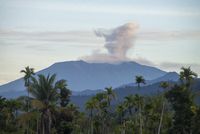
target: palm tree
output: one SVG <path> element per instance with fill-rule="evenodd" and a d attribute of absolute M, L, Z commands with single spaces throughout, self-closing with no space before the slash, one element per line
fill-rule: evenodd
<path fill-rule="evenodd" d="M 38 75 L 38 79 L 34 78 L 32 78 L 32 82 L 30 88 L 30 92 L 32 96 L 33 96 L 39 107 L 38 108 L 41 112 L 41 119 L 40 123 L 41 123 L 40 127 L 41 134 L 49 134 L 51 133 L 52 117 L 52 111 L 54 108 L 58 99 L 58 95 L 57 91 L 58 87 L 55 84 L 55 80 L 56 76 L 55 74 L 51 76 L 49 74 L 46 78 L 44 75 Z"/>
<path fill-rule="evenodd" d="M 106 87 L 105 90 L 106 90 L 105 95 L 106 93 L 106 97 L 108 104 L 109 107 L 110 105 L 111 100 L 116 98 L 116 95 L 112 88 L 113 87 Z"/>
<path fill-rule="evenodd" d="M 91 123 L 90 127 L 91 125 L 90 132 L 92 134 L 93 134 L 93 128 L 94 130 L 93 125 L 93 112 L 95 109 L 96 107 L 97 109 L 97 100 L 93 98 L 90 99 L 90 100 L 86 102 L 85 107 L 86 105 L 86 110 L 89 110 L 90 112 L 89 117 L 90 115 L 90 125 Z"/>
<path fill-rule="evenodd" d="M 161 88 L 166 89 L 169 87 L 169 83 L 167 82 L 161 82 L 160 85 Z"/>
<path fill-rule="evenodd" d="M 128 111 L 130 116 L 132 116 L 132 108 L 133 108 L 135 104 L 134 100 L 134 96 L 132 94 L 127 96 L 123 99 L 125 99 L 124 102 L 125 105 Z"/>
<path fill-rule="evenodd" d="M 190 69 L 190 67 L 187 68 L 183 67 L 181 69 L 182 71 L 180 73 L 180 80 L 185 83 L 185 85 L 188 89 L 190 87 L 191 83 L 192 80 L 197 77 L 197 74 Z"/>
<path fill-rule="evenodd" d="M 137 94 L 134 96 L 134 101 L 136 106 L 137 106 L 139 114 L 139 120 L 140 130 L 140 134 L 144 133 L 143 132 L 142 125 L 143 127 L 142 123 L 143 125 L 142 120 L 142 110 L 143 102 L 144 98 L 141 96 Z"/>
<path fill-rule="evenodd" d="M 67 106 L 67 105 L 69 102 L 69 98 L 71 94 L 71 91 L 67 88 L 67 84 L 66 80 L 60 80 L 56 82 L 56 86 L 59 90 L 60 88 L 60 97 L 59 95 L 60 101 L 60 105 L 63 107 Z"/>
<path fill-rule="evenodd" d="M 145 79 L 144 80 L 143 76 L 136 76 L 135 79 L 135 81 L 138 86 L 139 89 L 141 85 L 142 84 L 146 84 Z"/>
<path fill-rule="evenodd" d="M 106 130 L 108 130 L 108 126 L 110 119 L 108 115 L 109 115 L 108 112 L 108 105 L 107 96 L 105 92 L 99 92 L 101 93 L 97 93 L 94 97 L 91 98 L 94 99 L 96 103 L 96 107 L 97 111 L 96 111 L 98 119 L 99 117 L 98 122 L 99 122 L 101 127 L 102 127 L 101 130 L 102 132 L 99 133 L 105 133 L 109 132 Z"/>
<path fill-rule="evenodd" d="M 86 102 L 85 107 L 86 105 L 86 110 L 89 110 L 90 112 L 90 114 L 89 114 L 92 119 L 93 115 L 93 111 L 95 110 L 96 107 L 97 109 L 97 100 L 93 98 L 92 98 Z"/>
<path fill-rule="evenodd" d="M 107 101 L 105 100 L 106 96 L 104 92 L 99 92 L 101 93 L 97 93 L 94 97 L 91 98 L 94 99 L 96 102 L 98 113 L 100 115 L 105 114 L 103 113 L 107 112 L 107 109 L 106 109 L 108 105 Z"/>
<path fill-rule="evenodd" d="M 120 121 L 120 125 L 122 123 L 124 114 L 125 114 L 125 108 L 124 104 L 120 104 L 116 107 L 116 111 L 119 116 Z"/>
<path fill-rule="evenodd" d="M 28 66 L 26 67 L 25 68 L 25 69 L 20 71 L 20 72 L 25 74 L 24 77 L 25 84 L 24 84 L 27 89 L 28 96 L 27 107 L 27 112 L 29 112 L 30 103 L 30 99 L 29 92 L 30 92 L 29 89 L 30 91 L 29 87 L 30 89 L 30 84 L 32 76 L 35 75 L 34 70 L 34 68 L 29 68 L 29 66 Z"/>
<path fill-rule="evenodd" d="M 136 101 L 138 98 L 138 107 L 139 111 L 140 125 L 140 134 L 144 133 L 141 131 L 143 131 L 142 128 L 142 120 L 141 107 L 141 103 L 143 102 L 140 102 L 142 99 L 143 98 L 138 95 L 136 95 L 135 97 Z M 136 84 L 138 85 L 138 89 L 140 89 L 141 84 L 146 84 L 145 79 L 144 80 L 143 76 L 136 76 L 135 79 Z"/>
<path fill-rule="evenodd" d="M 26 67 L 25 68 L 25 69 L 20 71 L 20 72 L 25 74 L 24 77 L 25 84 L 23 85 L 26 87 L 28 95 L 27 106 L 27 112 L 29 112 L 30 106 L 30 98 L 29 94 L 30 90 L 29 92 L 30 88 L 30 84 L 32 76 L 35 75 L 34 70 L 34 68 L 29 68 L 29 66 L 28 66 Z M 30 125 L 28 121 L 27 133 L 29 133 L 29 125 Z"/>
<path fill-rule="evenodd" d="M 160 119 L 158 130 L 158 134 L 160 134 L 160 132 L 162 124 L 164 112 L 165 106 L 165 100 L 163 100 L 162 109 Z M 162 82 L 160 85 L 160 87 L 164 89 L 165 90 L 169 87 L 169 83 L 167 82 Z"/>
<path fill-rule="evenodd" d="M 116 111 L 119 117 L 120 123 L 121 126 L 122 124 L 123 122 L 123 127 L 122 125 L 121 127 L 122 131 L 121 129 L 122 134 L 125 134 L 125 121 L 124 123 L 123 120 L 125 113 L 125 108 L 124 104 L 120 104 L 116 107 Z"/>

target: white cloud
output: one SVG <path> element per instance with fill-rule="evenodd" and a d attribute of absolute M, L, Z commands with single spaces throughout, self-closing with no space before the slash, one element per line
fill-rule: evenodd
<path fill-rule="evenodd" d="M 179 74 L 181 67 L 191 67 L 192 70 L 200 75 L 200 64 L 192 63 L 188 64 L 190 63 L 180 63 L 168 62 L 165 62 L 158 64 L 158 67 L 165 70 L 172 71 L 173 71 L 173 70 L 178 72 Z"/>
<path fill-rule="evenodd" d="M 56 12 L 72 12 L 91 13 L 103 13 L 120 14 L 139 15 L 146 15 L 165 16 L 183 16 L 194 17 L 198 17 L 200 16 L 200 12 L 199 10 L 195 10 L 192 8 L 173 8 L 173 9 L 168 7 L 168 8 L 162 6 L 158 7 L 146 5 L 145 4 L 141 5 L 137 4 L 137 3 L 133 5 L 133 4 L 107 4 L 91 3 L 92 2 L 88 3 L 87 2 L 83 3 L 79 2 L 80 3 L 75 2 L 53 1 L 45 1 L 37 0 L 33 1 L 21 0 L 17 0 L 19 1 L 5 2 L 5 0 L 3 6 L 18 8 L 42 10 L 44 10 Z"/>
<path fill-rule="evenodd" d="M 66 32 L 58 31 L 52 31 L 34 32 L 20 31 L 0 30 L 0 39 L 2 40 L 6 40 L 18 42 L 20 41 L 23 42 L 29 41 L 30 42 L 38 42 L 36 41 L 43 42 L 58 42 L 67 43 L 65 42 L 78 43 L 84 45 L 82 46 L 94 47 L 96 43 L 97 44 L 103 44 L 103 40 L 96 37 L 93 31 L 64 31 Z"/>
<path fill-rule="evenodd" d="M 182 39 L 182 40 L 185 39 L 200 39 L 200 31 L 143 31 L 145 32 L 141 32 L 137 34 L 137 38 L 143 40 L 167 40 Z"/>

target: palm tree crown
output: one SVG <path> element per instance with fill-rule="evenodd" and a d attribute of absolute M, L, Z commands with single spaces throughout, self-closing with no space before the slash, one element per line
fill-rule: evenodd
<path fill-rule="evenodd" d="M 56 74 L 55 76 L 55 74 L 51 76 L 49 74 L 46 78 L 44 75 L 38 75 L 38 81 L 36 78 L 32 78 L 32 82 L 33 82 L 30 87 L 30 92 L 34 98 L 35 98 L 45 104 L 48 104 L 55 101 L 58 97 L 57 90 L 57 86 L 54 85 L 55 81 Z"/>
<path fill-rule="evenodd" d="M 183 82 L 185 82 L 186 87 L 189 87 L 191 83 L 192 80 L 197 77 L 197 74 L 190 69 L 190 67 L 187 68 L 183 67 L 181 69 L 182 71 L 180 73 L 180 80 Z"/>
<path fill-rule="evenodd" d="M 135 100 L 134 95 L 131 94 L 127 96 L 123 99 L 125 99 L 124 102 L 125 105 L 130 115 L 132 115 L 132 109 L 135 105 Z"/>
<path fill-rule="evenodd" d="M 136 76 L 135 79 L 136 84 L 138 85 L 138 88 L 140 88 L 140 84 L 146 84 L 145 79 L 144 80 L 143 76 Z"/>
<path fill-rule="evenodd" d="M 26 67 L 25 68 L 25 69 L 20 71 L 20 72 L 25 74 L 24 79 L 26 88 L 27 87 L 30 85 L 30 80 L 32 76 L 32 75 L 36 74 L 34 72 L 34 68 L 29 68 L 29 66 L 28 66 Z"/>
<path fill-rule="evenodd" d="M 108 104 L 108 106 L 110 106 L 110 102 L 111 100 L 116 98 L 116 95 L 112 88 L 113 87 L 106 87 L 105 90 L 106 90 L 105 95 L 106 93 L 106 97 Z"/>
<path fill-rule="evenodd" d="M 161 88 L 166 89 L 169 87 L 169 83 L 167 82 L 161 82 L 160 85 Z"/>
<path fill-rule="evenodd" d="M 71 92 L 67 87 L 67 81 L 65 80 L 60 80 L 58 81 L 57 81 L 55 85 L 56 87 L 56 88 L 60 89 L 60 105 L 63 107 L 67 106 L 67 105 L 69 102 L 69 98 L 71 94 Z"/>

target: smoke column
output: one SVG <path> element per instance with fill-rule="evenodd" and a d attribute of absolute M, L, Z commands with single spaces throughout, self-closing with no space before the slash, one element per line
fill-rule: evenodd
<path fill-rule="evenodd" d="M 108 53 L 109 54 L 95 53 L 90 56 L 84 57 L 85 60 L 92 62 L 115 62 L 126 61 L 130 58 L 127 57 L 127 53 L 130 48 L 133 47 L 133 40 L 136 32 L 138 28 L 138 25 L 135 23 L 128 23 L 108 31 L 102 30 L 95 31 L 96 36 L 101 37 L 102 37 L 105 39 L 105 43 L 104 47 L 107 49 Z"/>

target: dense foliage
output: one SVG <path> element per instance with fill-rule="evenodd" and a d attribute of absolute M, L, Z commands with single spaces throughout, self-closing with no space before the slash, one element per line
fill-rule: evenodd
<path fill-rule="evenodd" d="M 89 100 L 85 105 L 85 111 L 81 112 L 78 107 L 71 103 L 70 100 L 71 91 L 68 89 L 66 80 L 60 80 L 56 81 L 56 74 L 46 76 L 42 75 L 34 76 L 34 69 L 27 67 L 20 72 L 25 73 L 24 79 L 27 90 L 27 96 L 22 96 L 16 99 L 7 99 L 0 96 L 0 133 L 3 134 L 200 134 L 200 108 L 194 101 L 195 96 L 194 95 L 191 88 L 192 82 L 197 75 L 188 68 L 182 68 L 180 75 L 180 83 L 173 85 L 167 82 L 163 82 L 159 85 L 164 89 L 164 92 L 150 96 L 143 96 L 136 94 L 131 94 L 125 97 L 123 102 L 113 103 L 117 101 L 117 97 L 112 87 L 107 87 L 104 92 L 98 93 Z M 141 84 L 145 84 L 145 79 L 141 76 L 136 76 L 135 81 L 138 86 L 139 91 Z"/>

